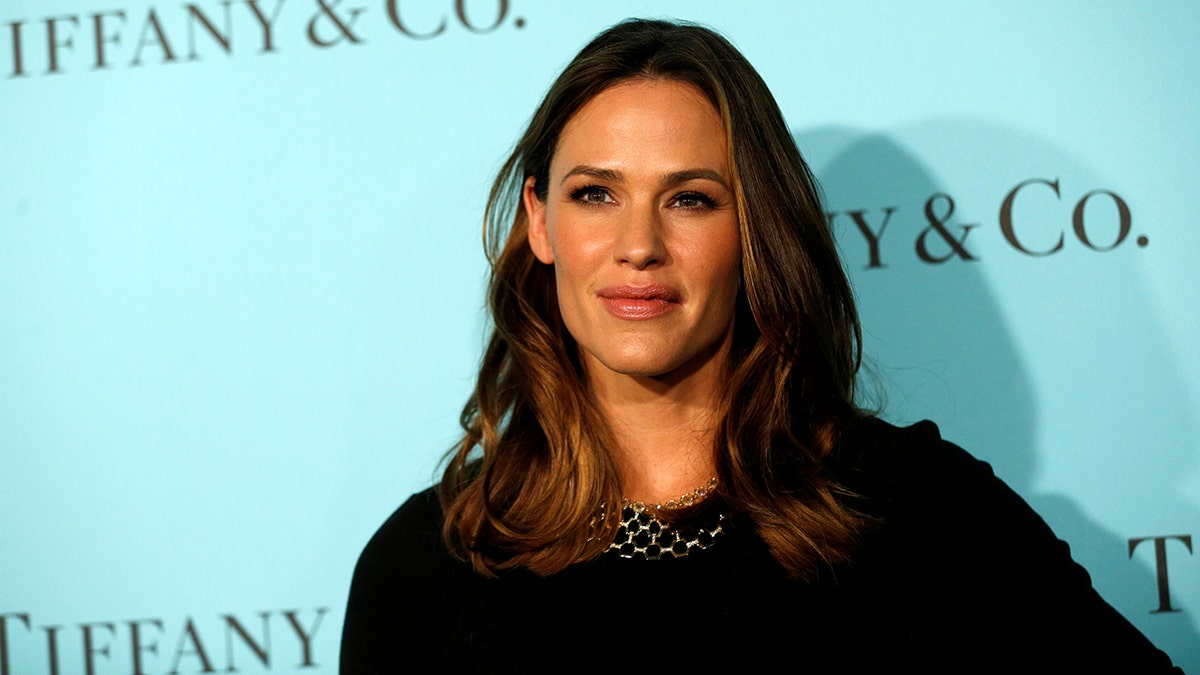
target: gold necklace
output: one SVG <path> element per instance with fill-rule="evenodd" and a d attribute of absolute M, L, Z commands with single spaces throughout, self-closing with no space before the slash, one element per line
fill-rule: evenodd
<path fill-rule="evenodd" d="M 716 487 L 718 483 L 717 477 L 713 476 L 703 485 L 677 498 L 669 499 L 665 502 L 649 504 L 639 501 L 632 501 L 626 498 L 622 499 L 622 508 L 631 508 L 639 513 L 647 511 L 655 513 L 666 510 L 688 507 L 695 505 L 708 496 Z"/>
<path fill-rule="evenodd" d="M 694 523 L 681 525 L 665 522 L 658 517 L 658 513 L 666 509 L 675 509 L 694 505 L 709 495 L 717 486 L 717 478 L 713 477 L 704 485 L 676 499 L 649 505 L 642 502 L 630 502 L 624 498 L 616 536 L 609 549 L 624 558 L 653 560 L 684 557 L 694 549 L 706 549 L 713 545 L 725 532 L 722 526 L 726 516 L 718 512 L 715 526 L 705 527 Z"/>

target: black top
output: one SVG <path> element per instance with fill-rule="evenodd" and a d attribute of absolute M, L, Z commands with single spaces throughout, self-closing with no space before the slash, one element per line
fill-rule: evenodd
<path fill-rule="evenodd" d="M 989 466 L 939 437 L 936 427 L 928 421 L 902 430 L 874 420 L 846 437 L 831 461 L 839 481 L 867 499 L 871 512 L 885 522 L 866 536 L 862 553 L 852 565 L 826 568 L 815 583 L 787 580 L 745 519 L 727 517 L 716 545 L 670 560 L 625 559 L 612 551 L 547 578 L 519 570 L 488 580 L 448 554 L 441 537 L 441 511 L 432 489 L 413 496 L 387 520 L 365 548 L 354 573 L 342 641 L 342 674 L 416 672 L 713 672 L 729 665 L 739 672 L 887 672 L 1173 672 L 1170 660 L 1092 590 L 1089 576 L 1024 501 L 993 475 Z"/>

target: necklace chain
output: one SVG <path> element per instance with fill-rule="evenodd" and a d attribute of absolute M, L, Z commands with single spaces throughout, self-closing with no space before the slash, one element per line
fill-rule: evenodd
<path fill-rule="evenodd" d="M 665 502 L 649 504 L 639 501 L 622 500 L 622 508 L 630 508 L 639 513 L 646 512 L 656 513 L 665 510 L 689 507 L 698 503 L 708 496 L 717 487 L 718 479 L 714 476 L 709 479 L 707 483 L 677 498 L 669 499 Z"/>

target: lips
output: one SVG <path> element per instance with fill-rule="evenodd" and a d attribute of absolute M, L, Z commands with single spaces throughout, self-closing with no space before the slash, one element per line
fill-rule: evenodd
<path fill-rule="evenodd" d="M 598 298 L 607 311 L 617 318 L 629 320 L 641 320 L 657 318 L 677 309 L 680 305 L 678 292 L 669 287 L 658 283 L 644 286 L 624 285 L 605 287 L 599 291 Z"/>

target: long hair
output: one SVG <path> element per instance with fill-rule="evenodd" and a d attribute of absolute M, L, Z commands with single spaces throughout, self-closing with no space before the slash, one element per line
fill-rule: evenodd
<path fill-rule="evenodd" d="M 850 560 L 864 521 L 848 505 L 849 496 L 822 466 L 844 429 L 860 415 L 854 405 L 855 378 L 860 362 L 861 335 L 852 293 L 840 262 L 815 183 L 768 88 L 747 60 L 723 37 L 698 25 L 631 19 L 602 32 L 577 55 L 552 86 L 493 183 L 485 215 L 485 245 L 492 268 L 488 296 L 493 327 L 476 386 L 460 417 L 465 436 L 450 453 L 439 491 L 446 516 L 444 534 L 450 549 L 486 575 L 517 566 L 547 575 L 603 553 L 615 534 L 615 519 L 598 517 L 602 505 L 620 503 L 620 483 L 610 451 L 613 435 L 585 391 L 576 346 L 560 319 L 552 267 L 537 261 L 527 243 L 529 219 L 520 199 L 523 183 L 532 175 L 539 199 L 545 200 L 550 162 L 565 124 L 593 97 L 617 83 L 643 78 L 688 82 L 704 94 L 723 119 L 741 237 L 742 273 L 728 383 L 722 399 L 714 450 L 722 509 L 747 517 L 776 560 L 792 578 L 812 579 L 822 566 Z"/>

